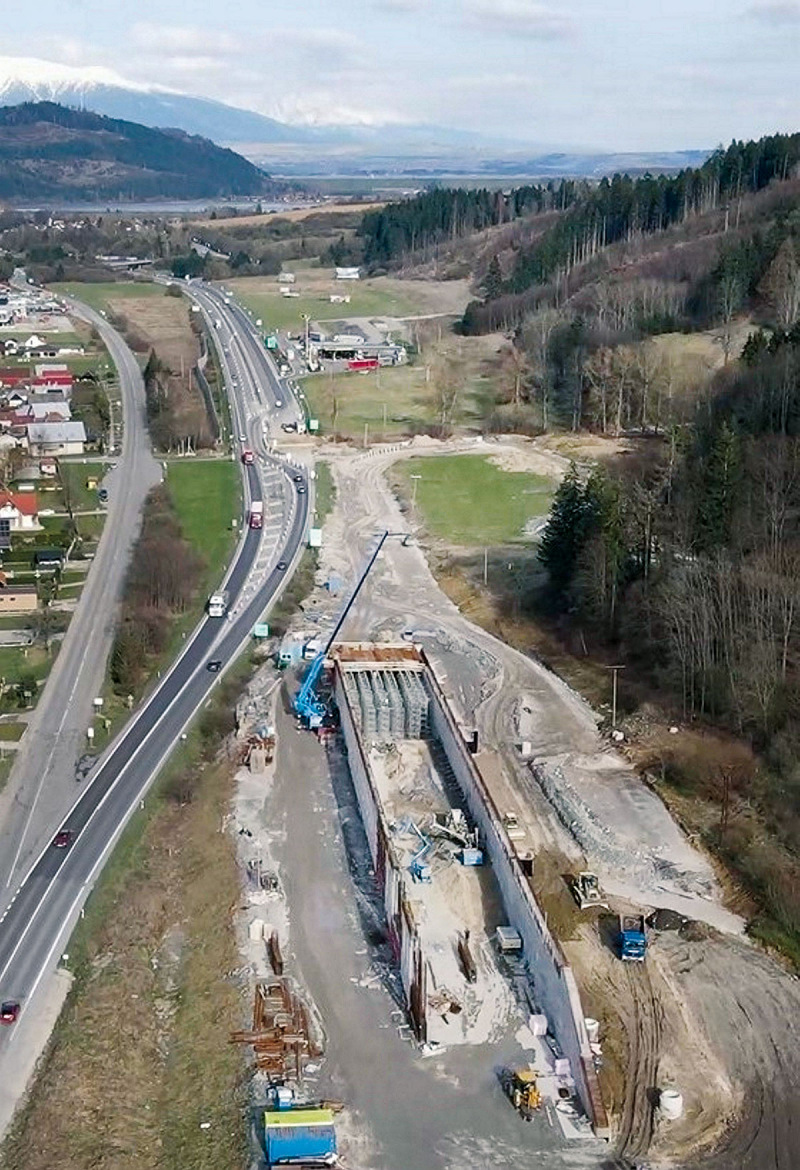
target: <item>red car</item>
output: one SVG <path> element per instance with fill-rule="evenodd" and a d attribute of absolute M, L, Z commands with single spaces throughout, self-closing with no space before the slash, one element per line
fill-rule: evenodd
<path fill-rule="evenodd" d="M 71 845 L 73 838 L 73 833 L 69 830 L 61 830 L 56 835 L 53 841 L 53 846 L 57 848 L 67 848 Z"/>
<path fill-rule="evenodd" d="M 4 1001 L 0 1006 L 0 1024 L 7 1025 L 11 1025 L 16 1022 L 20 1012 L 20 1004 L 15 1001 Z"/>

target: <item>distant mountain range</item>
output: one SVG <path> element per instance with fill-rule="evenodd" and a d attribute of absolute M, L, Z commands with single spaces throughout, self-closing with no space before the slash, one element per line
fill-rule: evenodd
<path fill-rule="evenodd" d="M 463 174 L 600 175 L 618 170 L 673 169 L 701 164 L 710 151 L 691 151 L 632 154 L 609 154 L 588 150 L 560 151 L 552 144 L 503 140 L 486 134 L 425 124 L 348 125 L 312 125 L 288 123 L 214 100 L 189 95 L 162 86 L 133 83 L 110 70 L 98 67 L 79 68 L 33 59 L 0 57 L 0 106 L 46 100 L 151 127 L 174 127 L 236 149 L 256 164 L 284 175 L 364 174 L 453 175 Z"/>
<path fill-rule="evenodd" d="M 0 108 L 0 198 L 15 201 L 35 199 L 51 201 L 113 199 L 185 199 L 275 194 L 277 188 L 268 175 L 231 150 L 220 148 L 207 139 L 188 135 L 181 130 L 160 130 L 47 101 Z"/>

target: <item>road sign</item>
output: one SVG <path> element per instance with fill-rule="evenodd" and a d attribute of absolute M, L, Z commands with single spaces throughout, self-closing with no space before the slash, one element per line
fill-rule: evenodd
<path fill-rule="evenodd" d="M 278 348 L 278 339 L 276 335 L 266 335 L 265 338 L 265 345 L 268 350 L 273 350 Z"/>
<path fill-rule="evenodd" d="M 253 636 L 256 638 L 269 638 L 269 625 L 266 623 L 257 623 L 253 629 Z"/>

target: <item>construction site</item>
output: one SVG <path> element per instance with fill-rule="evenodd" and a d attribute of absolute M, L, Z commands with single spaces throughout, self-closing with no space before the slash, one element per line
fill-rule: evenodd
<path fill-rule="evenodd" d="M 332 688 L 360 812 L 369 845 L 377 888 L 383 900 L 392 952 L 399 969 L 405 1005 L 417 1041 L 426 1052 L 457 1044 L 489 1042 L 514 1001 L 525 1009 L 535 1041 L 533 1059 L 526 1070 L 538 1093 L 562 1104 L 568 1103 L 573 1117 L 585 1116 L 597 1136 L 607 1136 L 607 1123 L 595 1075 L 592 1048 L 571 971 L 536 902 L 530 883 L 530 858 L 518 852 L 475 760 L 477 737 L 459 726 L 421 648 L 408 644 L 340 643 L 331 647 Z"/>

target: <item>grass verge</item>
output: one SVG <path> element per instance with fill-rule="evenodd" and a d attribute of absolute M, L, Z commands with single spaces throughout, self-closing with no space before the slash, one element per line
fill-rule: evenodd
<path fill-rule="evenodd" d="M 205 1170 L 245 1164 L 247 1131 L 241 1050 L 227 1042 L 229 1030 L 240 1023 L 242 1004 L 234 983 L 225 977 L 239 965 L 231 911 L 240 896 L 235 850 L 231 835 L 220 831 L 232 794 L 232 770 L 226 762 L 209 760 L 220 739 L 202 735 L 202 719 L 173 757 L 145 808 L 132 820 L 90 899 L 68 949 L 75 981 L 29 1098 L 10 1131 L 2 1152 L 6 1170 L 44 1170 L 57 1163 L 81 1170 L 103 1166 L 111 1170 Z"/>
<path fill-rule="evenodd" d="M 237 532 L 232 526 L 233 518 L 240 522 L 241 510 L 241 480 L 238 465 L 231 460 L 196 459 L 168 462 L 166 483 L 183 536 L 206 564 L 204 586 L 212 587 L 220 580 L 235 544 Z"/>

